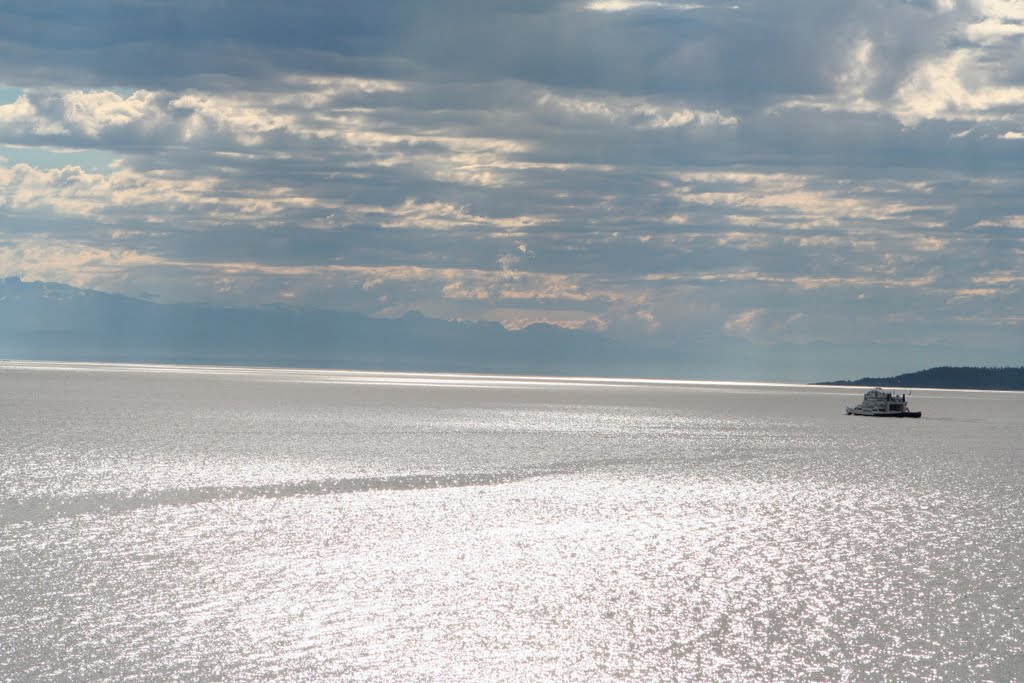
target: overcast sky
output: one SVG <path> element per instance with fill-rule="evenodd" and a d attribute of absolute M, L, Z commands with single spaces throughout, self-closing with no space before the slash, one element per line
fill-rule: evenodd
<path fill-rule="evenodd" d="M 499 320 L 511 329 L 537 321 L 678 342 L 733 337 L 769 344 L 877 339 L 948 347 L 972 362 L 1021 360 L 1024 330 L 1024 4 L 1016 1 L 732 0 L 728 3 L 633 0 L 360 1 L 6 0 L 0 8 L 0 273 L 152 298 L 236 305 L 287 303 L 393 316 L 412 310 L 443 318 Z"/>

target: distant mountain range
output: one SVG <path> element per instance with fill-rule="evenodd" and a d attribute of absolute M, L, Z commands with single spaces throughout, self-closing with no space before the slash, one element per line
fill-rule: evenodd
<path fill-rule="evenodd" d="M 0 357 L 13 359 L 230 365 L 249 365 L 456 372 L 534 373 L 579 375 L 605 368 L 617 374 L 655 374 L 679 362 L 678 355 L 650 347 L 639 352 L 598 334 L 539 323 L 513 332 L 494 322 L 461 322 L 433 319 L 413 312 L 396 319 L 376 318 L 356 313 L 277 306 L 247 309 L 188 304 L 166 304 L 52 283 L 28 282 L 11 277 L 0 280 Z"/>
<path fill-rule="evenodd" d="M 931 369 L 889 377 L 867 377 L 856 380 L 843 380 L 818 383 L 824 385 L 933 388 L 1024 391 L 1024 367 L 1007 367 L 997 368 L 975 367 L 936 367 Z"/>
<path fill-rule="evenodd" d="M 728 336 L 677 343 L 656 339 L 641 331 L 628 337 L 612 337 L 598 332 L 573 330 L 539 323 L 514 331 L 494 322 L 465 322 L 434 319 L 413 311 L 393 320 L 340 311 L 280 306 L 241 308 L 195 304 L 167 304 L 53 283 L 24 281 L 16 277 L 0 278 L 0 359 L 337 368 L 371 370 L 697 379 L 701 380 L 812 381 L 819 376 L 851 375 L 870 358 L 886 363 L 875 367 L 901 367 L 909 353 L 916 359 L 941 363 L 954 353 L 942 347 L 858 342 L 839 344 L 816 342 L 799 345 L 758 344 Z"/>

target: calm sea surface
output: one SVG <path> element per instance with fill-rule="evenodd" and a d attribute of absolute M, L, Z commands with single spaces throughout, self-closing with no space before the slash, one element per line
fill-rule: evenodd
<path fill-rule="evenodd" d="M 0 363 L 0 680 L 347 680 L 1024 681 L 1024 394 L 915 390 L 909 400 L 921 420 L 885 420 L 845 416 L 864 390 L 815 387 L 625 382 L 329 372 Z"/>

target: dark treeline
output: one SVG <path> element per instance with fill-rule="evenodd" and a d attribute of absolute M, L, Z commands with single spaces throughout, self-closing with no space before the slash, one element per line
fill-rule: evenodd
<path fill-rule="evenodd" d="M 1024 391 L 1024 367 L 950 367 L 946 366 L 890 377 L 867 377 L 856 380 L 841 380 L 818 383 L 825 385 L 841 385 L 936 388 L 990 390 L 1009 390 Z"/>

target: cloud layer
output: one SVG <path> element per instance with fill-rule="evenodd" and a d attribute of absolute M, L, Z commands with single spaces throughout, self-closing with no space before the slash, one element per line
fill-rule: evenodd
<path fill-rule="evenodd" d="M 0 273 L 179 300 L 249 305 L 282 302 L 392 316 L 414 309 L 446 318 L 497 320 L 512 328 L 542 321 L 682 344 L 739 336 L 763 344 L 886 340 L 945 346 L 974 362 L 1020 360 L 1024 290 L 1024 11 L 1014 2 L 648 2 L 644 1 L 189 3 L 185 2 L 5 3 L 0 14 L 0 175 Z"/>

